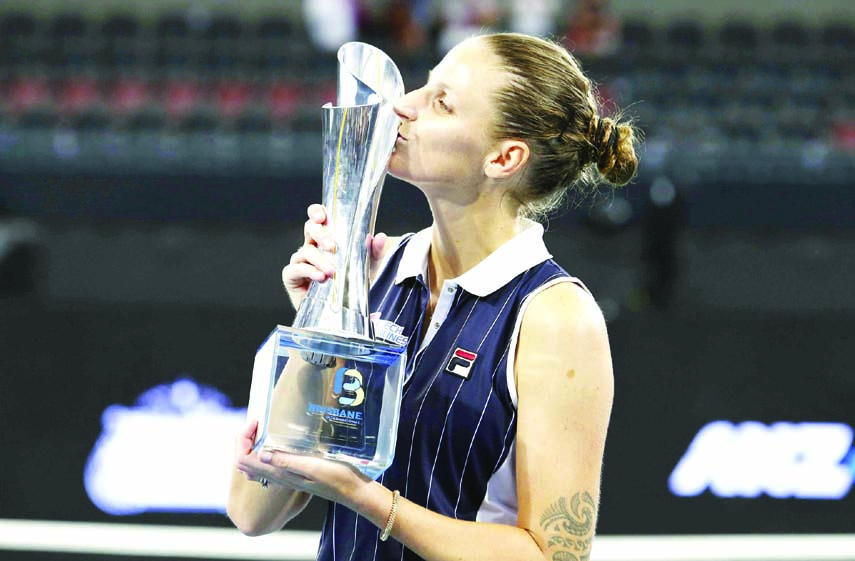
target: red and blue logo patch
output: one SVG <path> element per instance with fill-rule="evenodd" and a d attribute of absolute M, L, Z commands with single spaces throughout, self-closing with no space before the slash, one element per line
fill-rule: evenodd
<path fill-rule="evenodd" d="M 477 354 L 458 347 L 455 350 L 445 370 L 449 373 L 468 379 L 472 367 L 477 356 Z"/>

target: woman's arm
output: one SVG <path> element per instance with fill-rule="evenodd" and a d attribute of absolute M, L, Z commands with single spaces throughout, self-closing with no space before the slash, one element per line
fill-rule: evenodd
<path fill-rule="evenodd" d="M 555 285 L 533 298 L 522 321 L 515 368 L 518 388 L 517 461 L 517 490 L 520 511 L 516 528 L 501 525 L 455 521 L 406 502 L 400 505 L 393 536 L 430 561 L 461 559 L 525 560 L 558 559 L 568 560 L 588 558 L 595 529 L 602 459 L 613 394 L 612 366 L 606 328 L 599 308 L 588 292 L 568 282 Z"/>
<path fill-rule="evenodd" d="M 401 498 L 391 536 L 429 561 L 475 560 L 514 561 L 587 558 L 594 532 L 602 457 L 613 392 L 611 361 L 603 317 L 590 295 L 568 282 L 549 288 L 534 298 L 522 322 L 516 365 L 519 401 L 517 437 L 517 482 L 520 511 L 517 526 L 460 521 L 436 513 Z M 251 458 L 243 466 L 247 471 L 330 499 L 360 513 L 381 529 L 386 526 L 392 503 L 392 491 L 366 478 L 348 466 L 314 458 L 275 453 L 258 461 Z"/>
<path fill-rule="evenodd" d="M 287 522 L 298 514 L 308 503 L 311 498 L 310 494 L 286 486 L 271 484 L 264 488 L 256 478 L 237 468 L 233 471 L 227 508 L 227 514 L 238 529 L 246 535 L 257 536 L 280 530 Z M 237 439 L 236 452 L 239 466 L 241 458 L 254 455 L 252 450 L 258 423 L 253 421 Z"/>
<path fill-rule="evenodd" d="M 258 481 L 261 476 L 255 476 L 240 466 L 249 461 L 258 461 L 252 449 L 256 436 L 257 422 L 250 425 L 236 440 L 236 466 L 233 472 L 227 509 L 227 513 L 237 528 L 247 535 L 259 535 L 277 531 L 304 508 L 311 498 L 311 493 L 300 491 L 288 485 L 278 484 L 273 478 L 267 487 L 262 487 Z M 311 281 L 324 282 L 330 278 L 333 270 L 331 260 L 324 256 L 318 246 L 331 250 L 335 248 L 326 224 L 326 211 L 322 205 L 312 205 L 307 209 L 308 219 L 304 226 L 304 245 L 292 255 L 291 262 L 282 271 L 283 283 L 295 308 L 299 308 Z M 391 252 L 399 242 L 401 238 L 389 238 L 383 233 L 368 239 L 367 250 L 371 252 L 370 269 L 370 278 L 372 282 L 385 264 Z M 293 377 L 284 372 L 274 391 L 272 405 L 274 409 L 286 409 L 291 406 L 288 401 L 289 397 L 298 396 L 300 392 L 287 391 L 286 382 Z M 289 360 L 285 370 L 295 367 L 301 361 Z"/>
<path fill-rule="evenodd" d="M 519 501 L 518 525 L 530 533 L 550 559 L 588 559 L 596 524 L 602 462 L 614 391 L 611 355 L 605 323 L 601 311 L 589 293 L 573 283 L 565 282 L 553 286 L 534 298 L 529 306 L 521 327 L 516 368 L 519 400 L 517 434 L 517 478 Z"/>
<path fill-rule="evenodd" d="M 265 488 L 259 483 L 259 479 L 241 469 L 241 460 L 246 457 L 258 455 L 252 451 L 257 438 L 258 423 L 254 422 L 238 437 L 236 448 L 236 468 L 233 473 L 227 512 L 234 523 L 244 534 L 259 535 L 277 531 L 300 512 L 309 502 L 311 495 L 289 486 L 269 482 Z M 332 389 L 323 387 L 327 379 L 317 367 L 305 361 L 298 352 L 291 350 L 289 357 L 275 383 L 271 397 L 266 431 L 271 434 L 282 434 L 293 429 L 287 424 L 293 420 L 289 413 L 304 407 L 305 395 L 327 395 Z"/>

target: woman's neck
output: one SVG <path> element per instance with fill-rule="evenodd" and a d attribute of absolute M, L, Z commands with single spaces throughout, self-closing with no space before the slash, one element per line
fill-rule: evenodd
<path fill-rule="evenodd" d="M 463 206 L 444 205 L 440 203 L 431 203 L 434 219 L 429 260 L 429 280 L 431 292 L 438 290 L 447 279 L 456 278 L 472 268 L 506 242 L 516 236 L 524 228 L 517 212 L 518 206 L 505 198 L 498 200 L 486 200 Z"/>

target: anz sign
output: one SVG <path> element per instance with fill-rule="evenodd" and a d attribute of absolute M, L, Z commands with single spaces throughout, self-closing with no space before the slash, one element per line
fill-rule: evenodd
<path fill-rule="evenodd" d="M 726 498 L 752 498 L 764 495 L 774 498 L 817 499 L 842 499 L 851 491 L 855 470 L 855 454 L 853 450 L 853 428 L 843 423 L 780 422 L 769 425 L 751 421 L 734 424 L 727 421 L 714 421 L 701 428 L 670 475 L 669 488 L 674 495 L 685 497 L 697 496 L 708 490 L 715 496 Z"/>

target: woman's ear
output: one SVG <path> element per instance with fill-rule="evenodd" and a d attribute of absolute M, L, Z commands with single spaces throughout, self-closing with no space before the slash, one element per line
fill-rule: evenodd
<path fill-rule="evenodd" d="M 485 157 L 484 174 L 493 179 L 500 179 L 509 177 L 522 170 L 529 158 L 530 152 L 528 145 L 524 142 L 517 140 L 503 140 Z"/>

